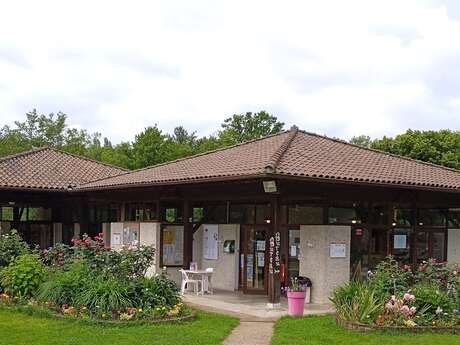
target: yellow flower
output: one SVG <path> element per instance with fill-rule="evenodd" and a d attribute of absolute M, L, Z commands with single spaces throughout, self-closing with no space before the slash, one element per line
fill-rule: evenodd
<path fill-rule="evenodd" d="M 143 311 L 141 307 L 140 309 L 139 307 L 138 312 L 142 312 Z"/>

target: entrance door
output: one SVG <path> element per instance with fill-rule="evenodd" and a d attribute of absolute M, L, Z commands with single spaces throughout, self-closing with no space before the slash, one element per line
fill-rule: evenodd
<path fill-rule="evenodd" d="M 242 226 L 241 237 L 242 241 L 241 245 L 242 253 L 241 251 L 240 279 L 242 284 L 243 292 L 250 294 L 267 294 L 268 272 L 267 252 L 268 228 L 264 226 L 251 225 L 249 226 Z"/>

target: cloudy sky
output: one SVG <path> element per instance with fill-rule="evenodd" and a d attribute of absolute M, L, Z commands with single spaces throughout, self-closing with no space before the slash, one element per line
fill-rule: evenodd
<path fill-rule="evenodd" d="M 460 130 L 460 1 L 388 1 L 254 1 L 181 1 L 177 0 L 153 1 L 26 1 L 14 0 L 0 3 L 0 125 L 23 119 L 25 112 L 34 108 L 43 113 L 62 111 L 68 114 L 70 125 L 104 133 L 114 141 L 129 140 L 146 126 L 155 124 L 167 131 L 180 124 L 203 135 L 212 133 L 231 114 L 264 109 L 277 116 L 289 126 L 293 124 L 310 131 L 345 138 L 360 134 L 377 136 L 397 134 L 408 128 L 429 129 L 447 128 Z"/>

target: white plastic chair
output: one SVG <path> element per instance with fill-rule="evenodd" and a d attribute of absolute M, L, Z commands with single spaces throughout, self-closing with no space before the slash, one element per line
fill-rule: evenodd
<path fill-rule="evenodd" d="M 181 289 L 181 294 L 184 295 L 185 293 L 186 288 L 189 288 L 191 284 L 193 287 L 194 293 L 198 295 L 199 291 L 199 285 L 201 282 L 200 280 L 190 279 L 186 272 L 182 269 L 178 270 L 180 271 L 182 276 Z"/>
<path fill-rule="evenodd" d="M 212 279 L 212 275 L 214 272 L 214 268 L 206 268 L 205 272 L 210 273 L 212 274 L 207 275 L 207 282 L 206 291 L 210 293 L 211 294 L 213 294 Z"/>

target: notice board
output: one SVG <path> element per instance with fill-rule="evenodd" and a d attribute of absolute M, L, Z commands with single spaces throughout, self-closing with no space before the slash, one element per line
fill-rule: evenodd
<path fill-rule="evenodd" d="M 203 225 L 203 258 L 210 260 L 218 260 L 218 224 L 213 224 L 211 225 Z"/>

